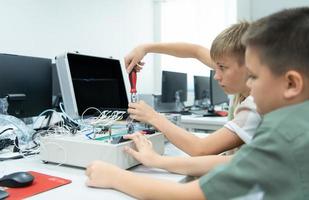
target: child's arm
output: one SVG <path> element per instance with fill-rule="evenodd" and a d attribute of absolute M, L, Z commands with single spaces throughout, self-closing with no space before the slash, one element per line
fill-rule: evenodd
<path fill-rule="evenodd" d="M 183 184 L 167 181 L 159 180 L 144 176 L 140 176 L 136 175 L 131 172 L 121 169 L 113 165 L 99 161 L 95 161 L 86 168 L 86 174 L 89 178 L 86 183 L 88 186 L 92 187 L 109 188 L 118 190 L 133 196 L 138 199 L 205 199 L 205 198 L 197 180 L 189 183 Z"/>
<path fill-rule="evenodd" d="M 125 66 L 128 72 L 132 70 L 143 58 L 147 53 L 155 53 L 166 54 L 178 57 L 185 58 L 193 58 L 197 59 L 206 65 L 212 68 L 216 67 L 215 66 L 210 56 L 210 50 L 202 46 L 196 44 L 184 43 L 148 43 L 150 44 L 146 44 L 140 45 L 133 49 L 125 58 Z"/>
<path fill-rule="evenodd" d="M 207 137 L 203 138 L 198 137 L 179 127 L 172 123 L 162 115 L 153 110 L 151 107 L 142 101 L 136 103 L 130 103 L 128 111 L 133 119 L 140 121 L 145 122 L 152 125 L 161 132 L 167 137 L 169 141 L 182 150 L 192 156 L 198 156 L 205 155 L 218 154 L 223 152 L 234 148 L 239 146 L 244 143 L 239 137 L 239 136 L 230 130 L 224 127 L 214 132 Z"/>
<path fill-rule="evenodd" d="M 124 136 L 125 138 L 134 140 L 135 145 L 137 150 L 127 147 L 125 147 L 126 152 L 133 156 L 136 159 L 146 166 L 160 168 L 164 169 L 168 171 L 177 173 L 182 174 L 196 176 L 201 176 L 219 164 L 228 163 L 232 157 L 232 156 L 213 155 L 209 156 L 189 157 L 174 157 L 162 156 L 158 154 L 153 150 L 151 142 L 145 137 L 139 133 L 135 133 Z"/>
<path fill-rule="evenodd" d="M 160 156 L 159 163 L 158 161 L 158 166 L 154 166 L 154 167 L 158 167 L 167 170 L 167 171 L 186 175 L 195 176 L 201 176 L 207 173 L 212 169 L 218 165 L 227 163 L 231 160 L 232 156 L 216 155 L 210 155 L 210 156 L 188 157 L 176 157 Z"/>

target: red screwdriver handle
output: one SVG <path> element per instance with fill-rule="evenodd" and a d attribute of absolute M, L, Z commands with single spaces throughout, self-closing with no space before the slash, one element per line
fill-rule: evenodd
<path fill-rule="evenodd" d="M 136 86 L 137 79 L 137 75 L 136 70 L 133 69 L 129 74 L 129 78 L 131 87 L 130 93 L 137 93 Z"/>

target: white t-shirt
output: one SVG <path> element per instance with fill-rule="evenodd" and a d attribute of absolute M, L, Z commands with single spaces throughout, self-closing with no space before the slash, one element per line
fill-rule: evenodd
<path fill-rule="evenodd" d="M 255 133 L 257 128 L 261 122 L 262 118 L 260 114 L 256 112 L 256 105 L 252 96 L 249 96 L 237 106 L 234 113 L 234 119 L 226 123 L 224 126 L 225 127 L 237 134 L 246 144 L 250 143 Z"/>

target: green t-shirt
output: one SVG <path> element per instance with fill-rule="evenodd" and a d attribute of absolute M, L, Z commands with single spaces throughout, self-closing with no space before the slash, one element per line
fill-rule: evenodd
<path fill-rule="evenodd" d="M 200 179 L 199 184 L 205 196 L 208 200 L 217 199 L 246 199 L 251 197 L 251 199 L 272 199 L 289 200 L 294 199 L 309 200 L 309 158 L 308 154 L 309 148 L 309 100 L 300 104 L 290 106 L 279 109 L 265 115 L 262 123 L 250 144 L 243 146 L 236 154 L 229 164 L 219 166 Z"/>

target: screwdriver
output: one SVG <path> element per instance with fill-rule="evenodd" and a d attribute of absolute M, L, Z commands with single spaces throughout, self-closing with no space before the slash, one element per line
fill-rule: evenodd
<path fill-rule="evenodd" d="M 137 77 L 137 73 L 135 69 L 134 69 L 129 73 L 129 77 L 131 88 L 130 92 L 131 94 L 131 102 L 133 103 L 137 102 L 137 92 L 136 87 Z"/>
<path fill-rule="evenodd" d="M 135 69 L 131 69 L 133 70 L 129 73 L 129 78 L 131 89 L 130 91 L 131 97 L 130 101 L 133 103 L 136 103 L 137 101 L 137 92 L 136 87 L 137 77 L 137 73 Z M 134 121 L 133 119 L 129 118 L 127 126 L 128 130 L 128 134 L 130 134 L 134 133 L 134 125 L 133 121 Z"/>

